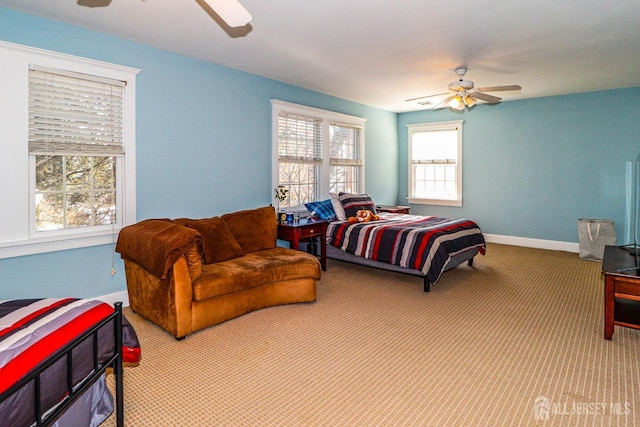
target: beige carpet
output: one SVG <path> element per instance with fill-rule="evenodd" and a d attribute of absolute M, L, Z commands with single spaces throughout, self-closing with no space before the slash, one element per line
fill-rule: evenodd
<path fill-rule="evenodd" d="M 276 307 L 258 311 L 178 340 L 126 309 L 125 313 L 140 335 L 143 358 L 138 367 L 125 367 L 125 422 L 132 426 L 523 426 L 640 426 L 640 331 L 616 327 L 612 342 L 603 339 L 603 284 L 599 263 L 580 260 L 576 254 L 490 244 L 486 256 L 477 257 L 472 269 L 466 264 L 446 273 L 429 294 L 423 292 L 421 279 L 330 260 L 319 286 L 317 302 Z M 113 415 L 104 425 L 115 425 Z"/>

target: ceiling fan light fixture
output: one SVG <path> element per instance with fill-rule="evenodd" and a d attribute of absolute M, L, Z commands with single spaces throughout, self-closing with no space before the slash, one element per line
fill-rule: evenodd
<path fill-rule="evenodd" d="M 473 106 L 477 103 L 476 99 L 469 95 L 467 95 L 463 98 L 464 100 L 464 104 L 469 108 Z"/>
<path fill-rule="evenodd" d="M 239 27 L 247 25 L 252 19 L 252 15 L 240 4 L 238 0 L 203 0 L 231 27 Z"/>
<path fill-rule="evenodd" d="M 452 108 L 458 110 L 463 110 L 464 108 L 464 103 L 462 97 L 459 95 L 455 95 L 450 101 L 448 105 Z"/>

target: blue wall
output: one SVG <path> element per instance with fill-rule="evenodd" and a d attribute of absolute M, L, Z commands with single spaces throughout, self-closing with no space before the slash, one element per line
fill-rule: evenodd
<path fill-rule="evenodd" d="M 206 217 L 242 209 L 271 204 L 271 98 L 278 99 L 366 118 L 366 161 L 367 191 L 383 204 L 397 201 L 397 114 L 340 99 L 103 34 L 0 8 L 0 40 L 119 64 L 141 69 L 137 82 L 137 220 L 154 217 Z M 118 254 L 115 258 L 117 274 L 111 277 L 113 245 L 95 247 L 0 260 L 0 299 L 40 296 L 69 296 L 92 297 L 126 290 L 123 266 Z"/>
<path fill-rule="evenodd" d="M 406 126 L 410 124 L 463 119 L 463 207 L 412 206 L 412 213 L 471 218 L 477 221 L 485 233 L 577 243 L 576 221 L 579 217 L 614 219 L 620 245 L 624 242 L 625 206 L 625 169 L 627 161 L 635 161 L 640 151 L 640 104 L 632 101 L 640 96 L 639 88 L 506 102 L 496 105 L 478 105 L 471 111 L 460 113 L 448 110 L 426 111 L 400 114 L 398 129 L 399 151 L 399 203 L 406 203 L 408 167 L 407 152 L 408 131 Z"/>

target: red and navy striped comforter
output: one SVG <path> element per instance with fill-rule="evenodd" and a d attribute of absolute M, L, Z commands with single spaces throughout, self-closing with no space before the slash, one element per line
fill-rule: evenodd
<path fill-rule="evenodd" d="M 396 265 L 405 268 L 421 271 L 430 283 L 435 283 L 446 269 L 451 257 L 468 250 L 476 248 L 484 255 L 486 247 L 482 232 L 475 222 L 464 219 L 453 219 L 437 217 L 380 213 L 380 220 L 366 223 L 352 223 L 341 221 L 330 223 L 327 230 L 327 242 L 332 245 L 348 253 L 369 259 Z"/>
<path fill-rule="evenodd" d="M 7 391 L 15 384 L 39 366 L 46 362 L 62 348 L 113 313 L 115 309 L 104 302 L 70 298 L 50 298 L 46 299 L 13 300 L 0 302 L 0 399 L 0 419 L 20 419 L 25 413 L 32 417 L 33 395 L 33 383 L 27 384 L 8 400 L 4 400 Z M 73 350 L 73 364 L 68 364 L 65 358 L 49 367 L 41 377 L 43 388 L 42 404 L 45 409 L 55 406 L 67 393 L 67 376 L 72 375 L 73 384 L 77 384 L 94 370 L 94 357 L 100 366 L 114 354 L 114 325 L 110 322 L 101 327 L 97 332 L 98 336 L 97 355 L 91 339 L 86 340 Z M 140 355 L 140 349 L 137 337 L 132 327 L 123 316 L 123 360 L 129 362 L 137 362 Z M 72 366 L 72 371 L 68 372 L 68 366 Z"/>

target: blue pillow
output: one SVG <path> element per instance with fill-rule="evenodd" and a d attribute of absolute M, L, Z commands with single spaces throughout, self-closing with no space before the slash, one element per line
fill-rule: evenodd
<path fill-rule="evenodd" d="M 309 212 L 313 215 L 315 215 L 324 220 L 335 220 L 336 216 L 333 206 L 330 199 L 326 199 L 328 200 L 306 203 L 305 206 Z"/>

